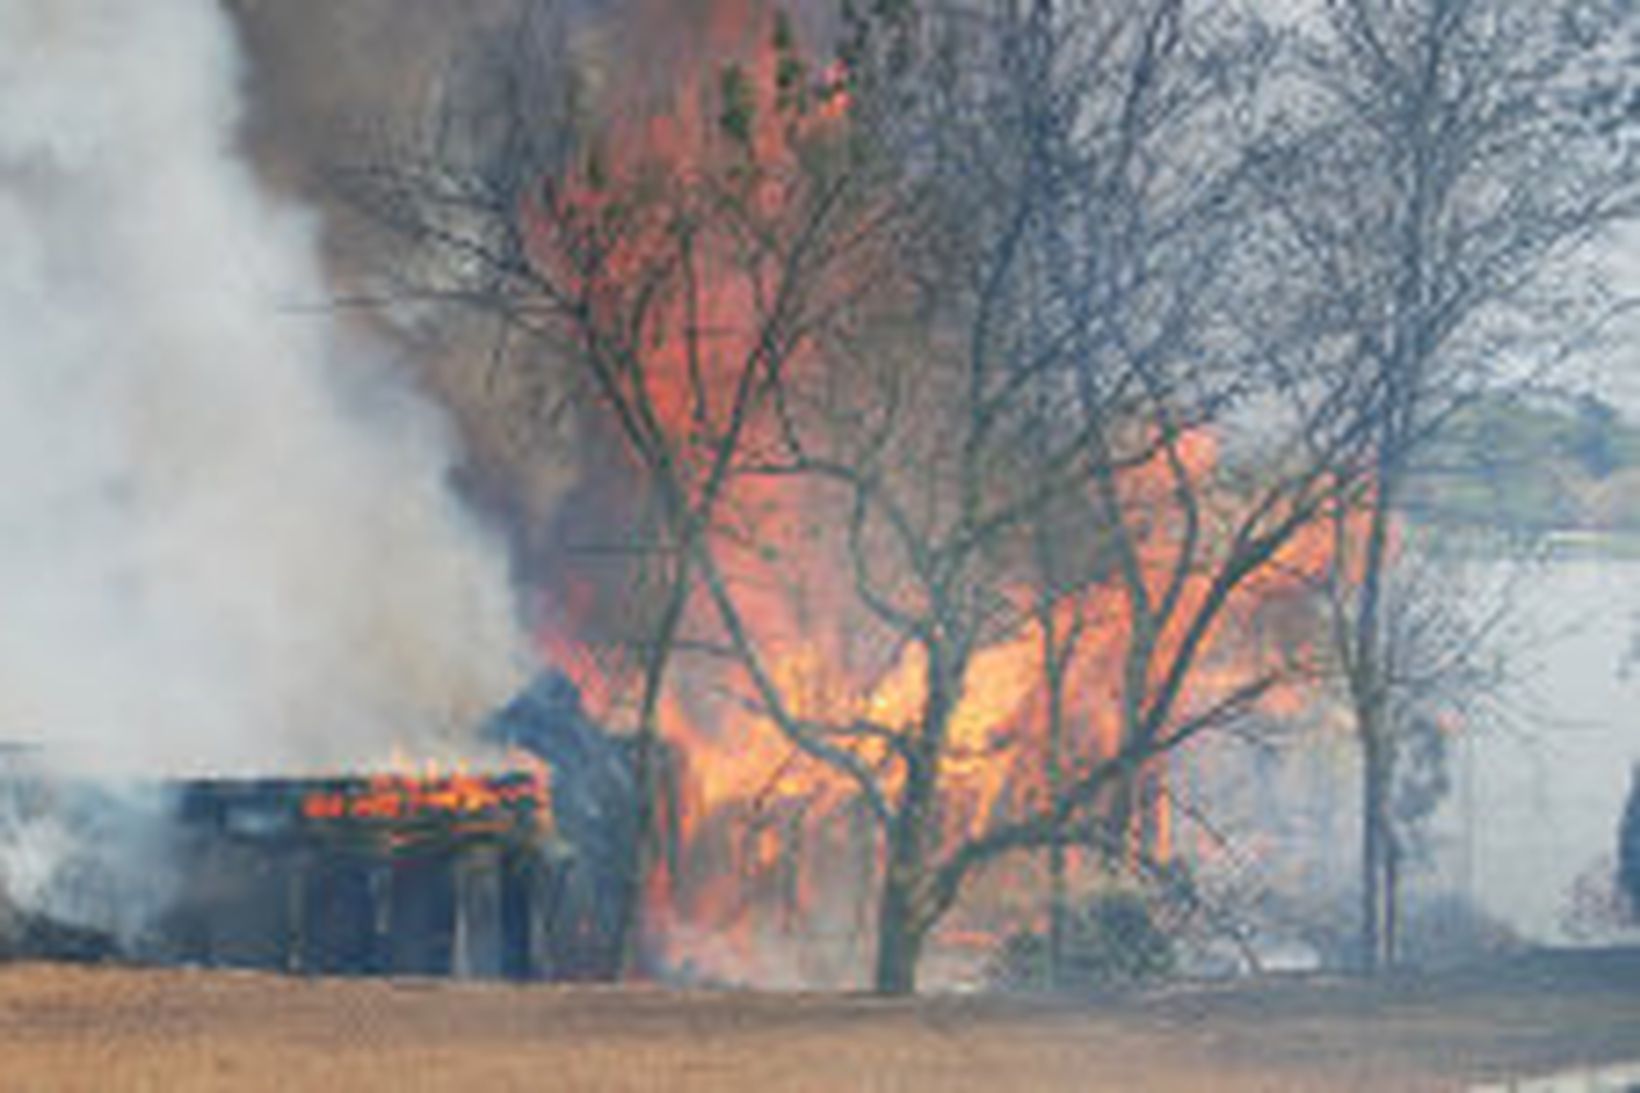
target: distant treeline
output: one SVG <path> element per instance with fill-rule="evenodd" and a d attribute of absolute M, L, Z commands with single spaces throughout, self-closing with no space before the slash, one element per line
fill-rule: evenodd
<path fill-rule="evenodd" d="M 1419 522 L 1452 527 L 1495 529 L 1529 534 L 1561 531 L 1640 532 L 1640 426 L 1625 418 L 1614 405 L 1593 394 L 1502 396 L 1481 399 L 1455 416 L 1420 462 L 1404 506 Z"/>

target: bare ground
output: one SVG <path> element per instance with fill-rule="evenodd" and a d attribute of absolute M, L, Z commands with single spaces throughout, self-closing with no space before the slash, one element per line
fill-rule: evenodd
<path fill-rule="evenodd" d="M 299 979 L 248 973 L 20 964 L 0 967 L 0 1090 L 526 1090 L 1143 1090 L 1462 1089 L 1475 1081 L 1640 1058 L 1640 950 L 1541 954 L 1464 972 L 1367 984 L 1321 980 L 1273 980 L 1231 988 L 1179 987 L 1141 997 L 1075 1005 L 950 997 L 891 1002 L 858 997 L 456 983 L 450 981 Z"/>

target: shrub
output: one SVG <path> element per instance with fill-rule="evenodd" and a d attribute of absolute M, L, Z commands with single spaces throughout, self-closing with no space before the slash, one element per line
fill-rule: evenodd
<path fill-rule="evenodd" d="M 1164 976 L 1174 968 L 1175 954 L 1172 938 L 1159 926 L 1148 902 L 1136 893 L 1121 891 L 1099 893 L 1069 916 L 1058 974 L 1052 969 L 1049 937 L 1045 930 L 1023 930 L 1008 937 L 993 958 L 988 977 L 992 985 L 1005 990 L 1089 992 L 1134 984 Z"/>

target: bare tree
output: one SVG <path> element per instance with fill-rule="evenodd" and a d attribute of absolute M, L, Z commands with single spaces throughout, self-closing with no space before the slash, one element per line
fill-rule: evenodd
<path fill-rule="evenodd" d="M 522 4 L 519 23 L 484 56 L 473 81 L 456 87 L 431 142 L 349 175 L 348 183 L 369 212 L 422 246 L 428 259 L 405 294 L 475 309 L 498 320 L 497 354 L 502 366 L 529 374 L 553 403 L 579 409 L 588 428 L 615 439 L 645 500 L 629 545 L 648 594 L 630 604 L 626 641 L 638 666 L 637 757 L 643 832 L 654 835 L 659 707 L 710 536 L 731 516 L 730 484 L 737 458 L 778 428 L 774 377 L 802 352 L 825 317 L 871 281 L 874 210 L 864 209 L 859 161 L 808 152 L 825 141 L 815 123 L 833 89 L 812 83 L 754 84 L 735 56 L 725 57 L 716 96 L 696 91 L 673 104 L 691 146 L 687 156 L 643 131 L 648 115 L 620 113 L 629 104 L 588 101 L 575 56 L 564 48 L 571 29 L 556 4 Z"/>
<path fill-rule="evenodd" d="M 1242 204 L 1243 150 L 1217 142 L 1258 43 L 1215 40 L 1219 26 L 1186 23 L 1182 2 L 1133 5 L 1001 4 L 927 18 L 928 68 L 917 73 L 931 125 L 913 126 L 911 181 L 928 197 L 906 252 L 930 307 L 903 358 L 867 343 L 858 362 L 877 409 L 844 436 L 793 429 L 784 452 L 750 473 L 828 480 L 846 496 L 855 593 L 883 627 L 917 650 L 925 684 L 915 716 L 898 725 L 862 716 L 845 725 L 807 723 L 790 710 L 736 617 L 732 590 L 702 561 L 715 603 L 770 715 L 794 741 L 843 740 L 857 784 L 885 832 L 874 983 L 884 993 L 910 990 L 925 939 L 976 870 L 1008 854 L 1085 843 L 1115 857 L 1127 848 L 1138 795 L 1167 752 L 1236 721 L 1289 676 L 1288 664 L 1234 652 L 1270 586 L 1316 537 L 1363 433 L 1354 378 L 1318 374 L 1304 403 L 1259 406 L 1258 389 L 1269 377 L 1229 317 L 1244 302 L 1231 293 L 1256 217 Z M 957 709 L 974 682 L 977 655 L 1034 619 L 1040 628 L 1050 713 L 1047 785 L 977 827 L 942 829 Z M 1104 740 L 1088 718 L 1073 726 L 1061 702 L 1087 626 L 1098 626 L 1114 731 Z M 1238 449 L 1224 467 L 1210 465 L 1210 428 Z M 1021 600 L 1007 595 L 1014 581 L 1031 589 Z"/>
<path fill-rule="evenodd" d="M 604 139 L 573 93 L 543 94 L 527 32 L 513 37 L 477 151 L 441 149 L 364 175 L 376 212 L 432 249 L 448 296 L 500 318 L 510 347 L 620 439 L 652 506 L 642 553 L 659 575 L 655 605 L 635 618 L 640 659 L 639 754 L 647 784 L 664 687 L 679 653 L 735 665 L 739 700 L 776 728 L 794 756 L 833 773 L 878 832 L 875 989 L 910 992 L 926 940 L 978 870 L 1006 856 L 1087 846 L 1104 856 L 1146 858 L 1145 802 L 1170 751 L 1235 723 L 1302 669 L 1256 641 L 1263 603 L 1333 550 L 1327 520 L 1364 466 L 1378 379 L 1271 342 L 1283 302 L 1267 262 L 1272 212 L 1256 186 L 1262 161 L 1240 138 L 1268 41 L 1236 21 L 1184 1 L 997 3 L 961 7 L 888 4 L 845 21 L 846 85 L 804 69 L 778 19 L 769 28 L 776 64 L 742 63 L 732 52 L 679 109 L 691 131 L 682 157 L 640 140 Z M 877 636 L 884 664 L 914 667 L 915 685 L 898 709 L 811 707 L 783 686 L 780 649 L 756 618 L 768 588 L 803 581 L 780 572 L 780 526 L 807 522 L 819 546 L 799 564 L 836 573 L 826 609 Z M 1045 777 L 1041 754 L 991 739 L 992 724 L 966 716 L 988 651 L 1033 632 L 1050 715 Z M 956 822 L 958 767 L 978 761 L 1021 773 L 1013 791 Z"/>
<path fill-rule="evenodd" d="M 1531 674 L 1522 662 L 1529 643 L 1545 640 L 1522 610 L 1522 588 L 1542 576 L 1542 558 L 1535 550 L 1500 548 L 1497 558 L 1481 562 L 1452 548 L 1443 554 L 1426 543 L 1435 532 L 1413 526 L 1406 529 L 1381 593 L 1387 660 L 1382 669 L 1386 701 L 1382 714 L 1384 779 L 1381 950 L 1384 963 L 1395 964 L 1401 953 L 1402 883 L 1420 856 L 1426 825 L 1450 789 L 1450 755 L 1460 737 L 1514 729 L 1528 709 L 1527 682 Z M 1335 622 L 1344 616 L 1330 596 L 1327 601 Z"/>
<path fill-rule="evenodd" d="M 1389 831 L 1395 666 L 1409 660 L 1386 606 L 1397 514 L 1422 449 L 1449 419 L 1483 392 L 1531 381 L 1562 358 L 1607 303 L 1585 259 L 1589 247 L 1635 210 L 1637 173 L 1627 107 L 1596 80 L 1601 52 L 1621 40 L 1633 17 L 1629 5 L 1573 2 L 1525 5 L 1496 0 L 1331 0 L 1299 30 L 1286 103 L 1276 108 L 1279 137 L 1267 145 L 1270 189 L 1296 260 L 1284 277 L 1314 291 L 1300 308 L 1307 350 L 1359 375 L 1375 421 L 1361 490 L 1350 498 L 1364 525 L 1359 535 L 1340 537 L 1337 564 L 1338 643 L 1362 754 L 1362 960 L 1369 970 L 1383 960 L 1386 878 L 1393 859 Z"/>

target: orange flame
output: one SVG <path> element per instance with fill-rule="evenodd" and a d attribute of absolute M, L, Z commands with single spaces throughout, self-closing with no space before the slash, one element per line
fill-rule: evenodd
<path fill-rule="evenodd" d="M 682 76 L 667 107 L 620 121 L 582 167 L 522 209 L 533 263 L 582 295 L 593 313 L 613 322 L 677 262 L 693 263 L 688 285 L 642 310 L 647 326 L 635 339 L 643 364 L 614 378 L 651 408 L 682 461 L 691 461 L 726 425 L 728 390 L 756 345 L 765 287 L 776 280 L 778 254 L 746 256 L 743 241 L 689 233 L 687 254 L 675 226 L 704 198 L 691 187 L 727 162 L 726 178 L 746 180 L 747 213 L 772 226 L 802 199 L 799 149 L 844 125 L 852 105 L 840 65 L 822 69 L 808 110 L 793 110 L 782 94 L 786 56 L 767 33 L 767 10 L 751 0 L 721 0 L 703 25 L 708 62 Z M 648 880 L 649 926 L 677 950 L 701 934 L 755 975 L 758 928 L 791 929 L 808 917 L 848 918 L 880 849 L 851 777 L 795 747 L 759 705 L 745 673 L 730 663 L 690 663 L 688 672 L 673 672 L 660 706 L 659 727 L 683 761 L 677 821 L 683 861 L 676 877 L 660 869 Z M 1153 689 L 1212 589 L 1206 567 L 1187 557 L 1175 497 L 1180 473 L 1207 499 L 1219 455 L 1213 435 L 1194 430 L 1118 478 L 1120 510 L 1154 515 L 1145 526 L 1128 528 L 1141 587 L 1108 576 L 1062 598 L 1040 619 L 1028 579 L 1006 591 L 1017 621 L 974 653 L 946 727 L 936 842 L 944 850 L 1006 816 L 1046 802 L 1049 747 L 1043 677 L 1044 629 L 1083 634 L 1066 666 L 1064 768 L 1080 773 L 1124 747 L 1121 694 L 1134 646 L 1133 595 L 1156 602 L 1177 586 L 1176 608 L 1155 638 L 1140 684 Z M 902 774 L 891 742 L 925 715 L 929 669 L 921 646 L 899 645 L 843 594 L 852 578 L 836 529 L 847 524 L 837 500 L 813 485 L 747 477 L 728 485 L 717 518 L 733 530 L 712 544 L 754 645 L 790 714 L 808 722 L 872 727 L 839 743 L 893 797 Z M 1320 527 L 1299 535 L 1209 635 L 1179 709 L 1205 708 L 1282 656 L 1282 614 L 1331 563 L 1331 534 Z M 579 684 L 593 714 L 606 717 L 632 682 L 555 629 L 541 638 L 545 653 Z M 1163 764 L 1146 771 L 1133 833 L 1148 854 L 1166 861 L 1177 839 Z M 1279 686 L 1262 700 L 1272 714 L 1295 710 L 1299 691 Z M 999 886 L 998 906 L 1017 923 L 1023 897 L 1017 887 Z M 962 937 L 996 936 L 996 917 L 954 924 Z M 710 611 L 695 610 L 697 630 L 711 632 Z M 635 191 L 665 196 L 647 203 L 624 200 Z M 748 425 L 754 447 L 769 422 Z"/>
<path fill-rule="evenodd" d="M 551 807 L 549 781 L 544 768 L 538 766 L 502 775 L 478 775 L 459 770 L 447 773 L 431 771 L 425 774 L 387 773 L 374 775 L 361 782 L 307 793 L 300 803 L 300 814 L 309 821 L 406 821 L 436 817 L 452 821 L 495 818 L 522 804 L 528 804 L 540 821 L 550 823 Z"/>

